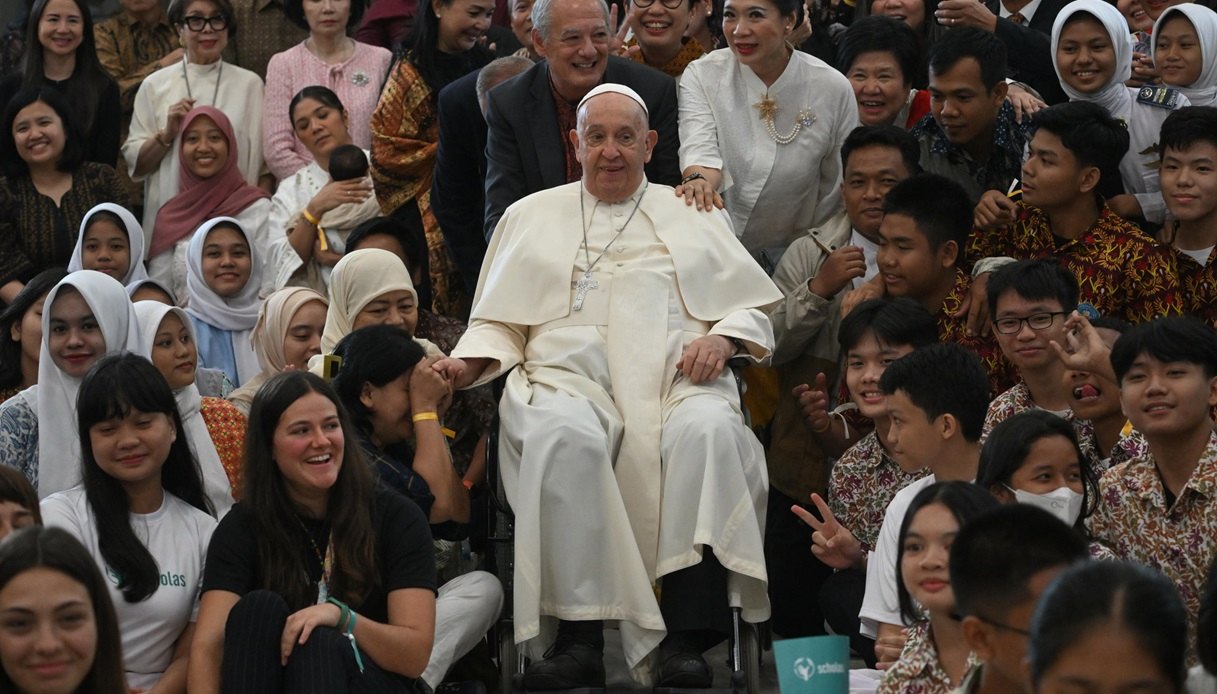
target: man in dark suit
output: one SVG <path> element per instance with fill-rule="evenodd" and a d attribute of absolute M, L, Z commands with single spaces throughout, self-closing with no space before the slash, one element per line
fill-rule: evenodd
<path fill-rule="evenodd" d="M 624 84 L 640 94 L 648 107 L 650 128 L 658 132 L 658 143 L 645 170 L 649 181 L 675 186 L 680 183 L 676 88 L 672 78 L 654 69 L 609 54 L 614 35 L 610 27 L 608 10 L 603 0 L 538 0 L 533 7 L 533 37 L 537 52 L 547 59 L 487 95 L 486 118 L 488 125 L 485 234 L 488 240 L 505 209 L 526 195 L 581 179 L 581 171 L 569 133 L 575 128 L 576 103 L 593 88 L 603 82 Z"/>
<path fill-rule="evenodd" d="M 1008 77 L 1034 88 L 1048 104 L 1062 103 L 1068 100 L 1060 86 L 1051 56 L 1051 30 L 1057 16 L 1068 0 L 946 0 L 941 1 L 936 12 L 936 19 L 946 27 L 973 26 L 994 33 L 1006 47 L 1009 58 Z"/>
<path fill-rule="evenodd" d="M 474 293 L 487 245 L 484 229 L 487 125 L 484 119 L 484 99 L 489 90 L 532 67 L 532 60 L 520 57 L 504 57 L 447 85 L 440 93 L 438 99 L 438 144 L 431 196 L 432 209 L 443 231 L 445 243 L 470 294 Z"/>

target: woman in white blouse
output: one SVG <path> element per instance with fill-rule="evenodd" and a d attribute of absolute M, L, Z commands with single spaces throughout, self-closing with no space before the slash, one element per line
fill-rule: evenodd
<path fill-rule="evenodd" d="M 179 147 L 174 143 L 180 134 L 185 115 L 195 106 L 213 106 L 226 114 L 233 126 L 239 152 L 238 167 L 246 182 L 256 185 L 263 170 L 261 120 L 264 84 L 255 73 L 224 61 L 222 54 L 235 27 L 230 0 L 178 0 L 170 6 L 169 19 L 178 30 L 185 49 L 183 60 L 158 70 L 146 78 L 137 92 L 129 134 L 121 150 L 134 180 L 145 182 L 145 205 L 142 223 L 146 237 L 153 231 L 158 209 L 179 191 Z M 149 274 L 165 286 L 171 286 L 171 254 L 150 262 Z M 152 246 L 148 237 L 145 248 Z M 264 187 L 269 189 L 269 177 Z"/>
<path fill-rule="evenodd" d="M 824 221 L 839 209 L 840 145 L 859 120 L 849 80 L 823 61 L 792 48 L 787 39 L 794 25 L 797 0 L 725 0 L 722 31 L 730 48 L 717 50 L 688 65 L 679 86 L 680 149 L 683 183 L 676 191 L 701 208 L 708 208 L 720 193 L 743 245 L 757 258 L 776 265 L 778 255 L 800 234 Z"/>

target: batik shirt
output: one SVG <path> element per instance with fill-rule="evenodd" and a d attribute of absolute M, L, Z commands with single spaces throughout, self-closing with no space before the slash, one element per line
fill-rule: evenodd
<path fill-rule="evenodd" d="M 1104 206 L 1094 224 L 1076 239 L 1067 240 L 1054 236 L 1047 215 L 1036 208 L 1020 204 L 1015 223 L 1006 229 L 988 230 L 975 229 L 970 236 L 966 256 L 970 264 L 987 257 L 1012 257 L 1018 259 L 1058 258 L 1063 267 L 1071 271 L 1078 281 L 1080 301 L 1090 303 L 1102 315 L 1117 317 L 1134 324 L 1148 321 L 1159 316 L 1181 314 L 1183 308 L 1174 253 L 1151 238 Z"/>
<path fill-rule="evenodd" d="M 885 451 L 876 434 L 872 432 L 855 443 L 834 463 L 829 481 L 828 504 L 834 515 L 842 526 L 849 529 L 865 551 L 873 551 L 889 503 L 899 490 L 929 473 L 924 469 L 913 473 L 905 472 Z"/>
<path fill-rule="evenodd" d="M 1144 564 L 1164 574 L 1176 584 L 1187 610 L 1190 640 L 1194 644 L 1195 626 L 1207 573 L 1213 559 L 1217 532 L 1217 433 L 1213 433 L 1192 475 L 1170 507 L 1152 450 L 1108 470 L 1099 481 L 1100 503 L 1090 522 L 1093 536 L 1110 547 L 1120 558 Z"/>
<path fill-rule="evenodd" d="M 1020 176 L 1030 123 L 1026 118 L 1022 124 L 1015 121 L 1013 108 L 1007 100 L 998 111 L 993 136 L 993 146 L 987 162 L 976 162 L 963 148 L 952 143 L 930 113 L 924 116 L 909 132 L 919 140 L 921 149 L 920 163 L 926 172 L 942 175 L 959 183 L 967 192 L 973 203 L 977 202 L 986 190 L 994 189 L 1006 191 L 1013 180 Z"/>
<path fill-rule="evenodd" d="M 1191 256 L 1178 251 L 1174 251 L 1177 266 L 1184 313 L 1194 316 L 1212 326 L 1217 327 L 1217 248 L 1210 252 L 1207 264 L 1202 266 Z"/>
<path fill-rule="evenodd" d="M 966 327 L 966 315 L 957 317 L 963 300 L 968 294 L 971 284 L 971 276 L 957 268 L 955 283 L 935 315 L 940 342 L 954 342 L 970 349 L 978 355 L 990 378 L 991 394 L 1001 393 L 1013 386 L 1016 380 L 1016 372 L 1012 365 L 1006 360 L 993 336 L 968 335 Z"/>
<path fill-rule="evenodd" d="M 992 400 L 987 411 L 980 440 L 983 444 L 995 426 L 1017 414 L 1025 411 L 1042 409 L 1035 403 L 1025 382 L 1021 381 Z M 1098 461 L 1093 442 L 1093 427 L 1089 421 L 1075 418 L 1072 411 L 1068 410 L 1063 414 L 1053 412 L 1072 424 L 1083 452 L 1093 464 Z"/>
<path fill-rule="evenodd" d="M 946 672 L 942 669 L 930 629 L 929 622 L 923 621 L 915 624 L 907 630 L 907 640 L 898 660 L 884 675 L 877 690 L 877 694 L 945 694 L 955 689 Z M 970 653 L 964 675 L 961 681 L 966 680 L 970 671 L 980 665 L 974 654 Z"/>

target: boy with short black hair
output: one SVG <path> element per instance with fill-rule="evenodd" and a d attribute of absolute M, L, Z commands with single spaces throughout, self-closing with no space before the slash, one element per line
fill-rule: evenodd
<path fill-rule="evenodd" d="M 858 641 L 858 614 L 865 582 L 865 556 L 874 548 L 888 504 L 899 490 L 929 473 L 925 468 L 906 468 L 889 456 L 889 427 L 884 396 L 878 386 L 882 374 L 892 361 L 937 341 L 937 329 L 933 317 L 911 299 L 870 299 L 857 306 L 841 322 L 838 339 L 845 360 L 844 379 L 851 402 L 859 414 L 874 422 L 874 429 L 852 446 L 832 465 L 827 505 L 818 493 L 810 497 L 824 520 L 823 524 L 800 506 L 793 507 L 797 515 L 819 532 L 813 535 L 812 553 L 837 572 L 827 579 L 819 593 L 819 604 L 834 633 L 850 635 L 854 650 L 868 656 L 866 645 Z"/>
<path fill-rule="evenodd" d="M 1110 547 L 1120 558 L 1144 563 L 1174 580 L 1188 609 L 1189 624 L 1193 633 L 1207 569 L 1217 547 L 1217 438 L 1210 411 L 1217 403 L 1217 331 L 1192 317 L 1172 317 L 1136 326 L 1116 340 L 1110 359 L 1120 386 L 1123 410 L 1148 443 L 1148 453 L 1107 470 L 1099 482 L 1100 503 L 1091 521 L 1092 536 Z"/>
<path fill-rule="evenodd" d="M 1180 109 L 1170 114 L 1162 124 L 1160 142 L 1161 153 L 1160 180 L 1164 201 L 1174 220 L 1163 229 L 1164 239 L 1175 252 L 1184 311 L 1217 327 L 1217 108 L 1193 106 Z"/>
<path fill-rule="evenodd" d="M 1074 563 L 1088 560 L 1087 541 L 1056 517 L 1046 511 L 1027 504 L 1008 504 L 987 512 L 971 520 L 960 529 L 951 547 L 949 565 L 950 581 L 965 640 L 982 665 L 972 670 L 958 689 L 956 694 L 1019 694 L 1030 690 L 1023 664 L 1028 645 L 1027 636 L 1032 616 L 1040 596 L 1057 573 Z"/>
<path fill-rule="evenodd" d="M 1004 356 L 1017 370 L 1019 382 L 995 398 L 988 408 L 982 442 L 994 426 L 1017 413 L 1034 408 L 1047 410 L 1071 420 L 1068 391 L 1062 383 L 1064 365 L 1051 347 L 1052 342 L 1065 344 L 1065 322 L 1078 303 L 1078 284 L 1072 273 L 1053 260 L 1023 260 L 1006 265 L 993 274 L 985 288 L 995 336 Z"/>
<path fill-rule="evenodd" d="M 1078 100 L 1046 108 L 1033 116 L 1034 133 L 1028 146 L 1029 156 L 1022 168 L 1022 201 L 1014 203 L 1004 190 L 987 190 L 975 210 L 976 229 L 969 241 L 966 255 L 972 265 L 985 258 L 1006 257 L 1019 259 L 1055 257 L 1079 279 L 1080 300 L 1093 306 L 1100 315 L 1111 315 L 1135 323 L 1182 312 L 1175 262 L 1169 251 L 1108 208 L 1100 192 L 1106 183 L 1119 183 L 1119 162 L 1129 145 L 1126 127 L 1097 104 Z"/>
<path fill-rule="evenodd" d="M 922 174 L 902 181 L 889 191 L 883 205 L 884 216 L 879 228 L 879 247 L 877 262 L 886 295 L 911 298 L 927 309 L 937 319 L 940 340 L 958 343 L 974 351 L 980 358 L 989 374 L 994 393 L 1002 392 L 1014 384 L 1013 370 L 1001 354 L 993 337 L 968 334 L 964 318 L 958 315 L 963 301 L 971 287 L 971 276 L 961 268 L 962 252 L 971 230 L 971 206 L 965 190 L 951 180 L 934 174 Z"/>
<path fill-rule="evenodd" d="M 922 488 L 939 481 L 973 481 L 979 464 L 980 435 L 988 402 L 989 383 L 984 368 L 975 353 L 960 345 L 948 342 L 931 345 L 917 350 L 891 363 L 880 378 L 880 390 L 885 394 L 887 411 L 890 422 L 888 437 L 892 455 L 902 467 L 908 469 L 927 468 L 931 474 L 907 486 L 895 495 L 887 507 L 875 550 L 868 559 L 865 597 L 860 615 L 863 635 L 876 638 L 876 653 L 880 663 L 893 662 L 898 657 L 902 643 L 900 610 L 896 584 L 896 560 L 899 529 L 909 504 Z"/>

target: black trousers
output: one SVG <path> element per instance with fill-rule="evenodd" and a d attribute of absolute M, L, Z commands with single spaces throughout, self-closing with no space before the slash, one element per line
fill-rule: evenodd
<path fill-rule="evenodd" d="M 281 665 L 280 654 L 281 634 L 290 611 L 282 596 L 270 591 L 258 590 L 245 595 L 232 609 L 227 620 L 221 674 L 222 691 L 237 693 L 254 692 L 304 694 L 332 694 L 346 692 L 398 694 L 417 694 L 424 691 L 417 681 L 382 670 L 363 653 L 364 672 L 360 673 L 348 638 L 334 628 L 319 628 L 314 630 L 306 643 L 295 647 L 286 666 Z"/>
<path fill-rule="evenodd" d="M 716 558 L 710 548 L 704 548 L 702 561 L 693 566 L 664 576 L 661 583 L 660 608 L 669 634 L 678 633 L 699 650 L 705 651 L 725 639 L 731 632 L 731 613 L 727 596 L 727 571 Z"/>
<path fill-rule="evenodd" d="M 812 530 L 789 510 L 797 501 L 770 487 L 769 494 L 764 547 L 769 581 L 769 594 L 772 610 L 772 629 L 778 635 L 788 638 L 825 634 L 825 615 L 820 606 L 819 594 L 824 583 L 834 572 L 810 552 Z M 818 517 L 818 513 L 814 506 L 802 505 Z"/>
<path fill-rule="evenodd" d="M 819 602 L 826 619 L 834 632 L 849 637 L 851 649 L 862 657 L 868 667 L 875 667 L 874 640 L 861 635 L 859 614 L 864 599 L 866 576 L 865 571 L 857 569 L 851 569 L 833 573 L 824 583 L 819 594 Z"/>

